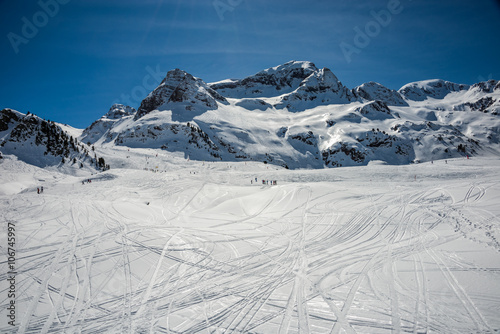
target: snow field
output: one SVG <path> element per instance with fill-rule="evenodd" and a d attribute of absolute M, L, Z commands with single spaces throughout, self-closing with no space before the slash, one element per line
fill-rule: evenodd
<path fill-rule="evenodd" d="M 189 333 L 224 332 L 281 333 L 381 333 L 396 332 L 425 333 L 492 332 L 500 330 L 500 244 L 498 158 L 459 159 L 407 166 L 392 166 L 374 163 L 363 167 L 316 170 L 286 170 L 258 163 L 207 163 L 190 161 L 156 150 L 117 148 L 106 153 L 113 165 L 124 164 L 124 169 L 114 169 L 100 174 L 72 176 L 26 165 L 9 157 L 0 163 L 0 205 L 2 220 L 2 251 L 5 255 L 6 222 L 15 221 L 17 228 L 17 330 L 22 333 L 75 332 L 98 333 Z M 1 270 L 1 319 L 8 303 L 5 270 Z M 278 180 L 277 186 L 262 186 L 261 179 Z M 40 196 L 35 192 L 42 180 L 45 190 Z M 1 332 L 11 331 L 5 320 L 0 325 Z M 156 173 L 143 170 L 152 166 L 159 167 Z M 93 182 L 81 184 L 89 177 Z"/>

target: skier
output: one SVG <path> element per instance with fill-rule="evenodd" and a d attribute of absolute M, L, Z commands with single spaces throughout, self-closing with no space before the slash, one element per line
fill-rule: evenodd
<path fill-rule="evenodd" d="M 40 194 L 40 188 L 37 188 L 37 194 Z"/>
<path fill-rule="evenodd" d="M 41 186 L 41 193 L 43 193 L 43 186 Z"/>

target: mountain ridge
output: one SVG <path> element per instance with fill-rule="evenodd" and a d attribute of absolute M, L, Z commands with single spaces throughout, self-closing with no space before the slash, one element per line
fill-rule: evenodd
<path fill-rule="evenodd" d="M 94 151 L 94 147 L 83 143 L 77 138 L 68 133 L 64 128 L 68 128 L 52 121 L 43 119 L 31 113 L 24 114 L 14 110 L 7 108 L 0 111 L 0 152 L 7 154 L 12 154 L 17 156 L 20 160 L 39 167 L 51 167 L 55 166 L 68 171 L 76 170 L 80 169 L 93 171 L 110 169 L 103 157 L 99 157 Z"/>
<path fill-rule="evenodd" d="M 419 81 L 407 84 L 396 91 L 375 82 L 368 82 L 351 89 L 343 85 L 331 70 L 325 67 L 320 69 L 314 63 L 305 61 L 292 61 L 269 68 L 242 79 L 229 79 L 213 83 L 207 83 L 180 69 L 169 71 L 163 80 L 141 103 L 138 109 L 122 105 L 113 105 L 105 115 L 83 131 L 79 139 L 85 143 L 105 147 L 119 146 L 160 149 L 173 152 L 181 152 L 188 158 L 198 160 L 259 161 L 291 168 L 318 168 L 365 165 L 374 160 L 381 160 L 391 164 L 404 164 L 480 154 L 499 154 L 500 130 L 500 81 L 492 80 L 471 85 L 458 84 L 438 79 Z"/>

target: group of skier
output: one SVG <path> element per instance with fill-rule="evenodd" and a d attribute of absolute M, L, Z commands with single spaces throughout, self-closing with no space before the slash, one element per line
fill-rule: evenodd
<path fill-rule="evenodd" d="M 44 189 L 42 185 L 41 187 L 38 187 L 37 190 L 37 194 L 39 194 L 43 193 Z"/>
<path fill-rule="evenodd" d="M 262 185 L 277 185 L 277 180 L 268 180 L 262 179 Z M 255 181 L 255 184 L 258 184 L 258 178 L 253 178 L 255 179 L 251 179 L 251 183 L 252 185 Z"/>

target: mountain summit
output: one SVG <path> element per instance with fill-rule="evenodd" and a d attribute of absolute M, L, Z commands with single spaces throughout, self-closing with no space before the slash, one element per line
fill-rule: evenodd
<path fill-rule="evenodd" d="M 227 103 L 226 99 L 210 87 L 202 80 L 193 76 L 186 72 L 179 69 L 176 69 L 168 72 L 166 76 L 157 88 L 146 97 L 142 102 L 134 118 L 136 120 L 154 110 L 170 110 L 174 111 L 174 118 L 181 120 L 185 120 L 187 115 L 192 117 L 197 113 L 201 113 L 208 110 L 217 109 L 217 102 L 223 103 Z"/>
<path fill-rule="evenodd" d="M 210 84 L 210 87 L 217 91 L 222 95 L 231 98 L 246 98 L 271 97 L 280 95 L 291 92 L 298 88 L 306 78 L 319 70 L 316 67 L 312 62 L 304 61 L 290 61 L 284 64 L 266 69 L 243 79 L 230 79 Z"/>

